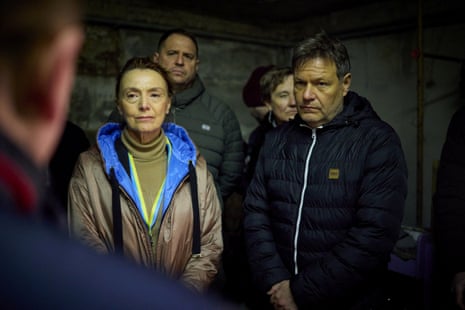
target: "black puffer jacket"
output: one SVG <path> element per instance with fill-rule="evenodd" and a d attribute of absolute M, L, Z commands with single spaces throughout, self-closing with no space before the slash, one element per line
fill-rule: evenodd
<path fill-rule="evenodd" d="M 232 194 L 239 184 L 243 167 L 244 154 L 243 143 L 240 126 L 234 112 L 228 105 L 209 95 L 205 89 L 200 77 L 196 76 L 193 86 L 177 94 L 173 98 L 170 119 L 175 123 L 185 128 L 207 162 L 208 167 L 220 189 L 222 198 L 226 198 Z"/>
<path fill-rule="evenodd" d="M 434 198 L 434 203 L 433 232 L 435 237 L 437 270 L 439 278 L 437 280 L 439 286 L 438 289 L 443 290 L 442 294 L 450 294 L 450 287 L 454 275 L 459 272 L 465 272 L 465 231 L 464 227 L 465 213 L 465 107 L 462 107 L 454 113 L 448 128 L 446 140 L 443 146 L 441 155 L 440 164 L 437 176 L 437 186 Z"/>
<path fill-rule="evenodd" d="M 292 121 L 268 133 L 259 157 L 254 177 L 247 192 L 245 203 L 245 227 L 249 261 L 255 279 L 263 291 L 270 289 L 272 285 L 286 279 L 290 279 L 291 292 L 300 309 L 332 308 L 336 305 L 344 305 L 343 309 L 349 309 L 351 304 L 359 303 L 358 296 L 364 295 L 378 275 L 387 268 L 390 253 L 397 239 L 402 219 L 407 189 L 407 169 L 400 141 L 395 131 L 378 117 L 367 100 L 350 91 L 345 97 L 343 111 L 329 123 L 317 129 L 310 129 L 298 116 Z"/>
<path fill-rule="evenodd" d="M 246 152 L 244 174 L 244 179 L 243 188 L 246 190 L 250 182 L 253 177 L 260 150 L 263 144 L 266 133 L 271 130 L 278 126 L 271 110 L 264 118 L 258 127 L 253 130 L 250 135 L 248 143 L 246 148 Z"/>

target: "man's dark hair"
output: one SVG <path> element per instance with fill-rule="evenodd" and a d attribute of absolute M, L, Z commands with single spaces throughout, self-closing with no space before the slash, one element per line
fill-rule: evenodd
<path fill-rule="evenodd" d="M 301 66 L 305 64 L 308 60 L 320 57 L 332 60 L 336 66 L 336 71 L 339 81 L 348 73 L 349 73 L 351 68 L 349 56 L 346 47 L 339 40 L 330 37 L 325 31 L 321 31 L 314 36 L 306 39 L 297 44 L 293 51 L 292 61 L 292 65 L 294 72 Z"/>
<path fill-rule="evenodd" d="M 194 34 L 182 28 L 175 28 L 166 31 L 163 33 L 158 42 L 157 50 L 160 51 L 161 48 L 164 43 L 171 35 L 176 34 L 185 36 L 192 40 L 195 46 L 196 50 L 196 57 L 199 58 L 199 48 L 197 40 Z"/>

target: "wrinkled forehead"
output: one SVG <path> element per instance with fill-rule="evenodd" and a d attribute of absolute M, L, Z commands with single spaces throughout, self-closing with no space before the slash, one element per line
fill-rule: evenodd
<path fill-rule="evenodd" d="M 308 58 L 304 61 L 300 62 L 299 65 L 295 66 L 294 71 L 294 75 L 297 77 L 303 75 L 316 75 L 314 74 L 323 75 L 337 75 L 337 69 L 336 64 L 332 58 L 326 57 L 315 57 L 311 58 Z"/>
<path fill-rule="evenodd" d="M 123 75 L 121 81 L 120 90 L 131 88 L 143 90 L 152 89 L 161 89 L 167 92 L 168 88 L 167 83 L 163 77 L 160 73 L 154 70 L 150 69 L 141 69 L 137 68 L 126 71 Z"/>

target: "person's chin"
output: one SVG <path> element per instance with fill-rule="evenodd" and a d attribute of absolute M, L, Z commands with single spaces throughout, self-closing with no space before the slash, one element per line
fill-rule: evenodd
<path fill-rule="evenodd" d="M 186 78 L 183 74 L 179 73 L 173 73 L 172 71 L 169 75 L 170 79 L 177 81 L 177 82 L 185 80 Z"/>
<path fill-rule="evenodd" d="M 294 117 L 295 117 L 297 113 L 295 112 L 290 112 L 292 113 L 288 113 L 287 115 L 289 119 L 294 119 Z"/>
<path fill-rule="evenodd" d="M 300 114 L 301 117 L 303 121 L 304 121 L 308 123 L 313 123 L 318 121 L 318 119 L 317 118 L 312 116 L 313 115 L 305 114 Z"/>

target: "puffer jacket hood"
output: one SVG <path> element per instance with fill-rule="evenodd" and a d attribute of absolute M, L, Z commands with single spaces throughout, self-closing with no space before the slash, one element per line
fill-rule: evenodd
<path fill-rule="evenodd" d="M 205 88 L 201 80 L 197 74 L 196 76 L 193 83 L 191 87 L 173 96 L 174 99 L 172 103 L 174 107 L 178 109 L 182 109 L 186 107 L 188 105 L 195 101 L 195 99 L 202 95 L 205 91 Z"/>
<path fill-rule="evenodd" d="M 357 123 L 365 119 L 373 119 L 380 120 L 380 118 L 376 112 L 375 112 L 370 103 L 366 98 L 361 96 L 354 92 L 349 91 L 344 99 L 344 108 L 342 112 L 333 120 L 336 122 L 343 122 L 349 124 Z"/>
<path fill-rule="evenodd" d="M 168 170 L 173 171 L 167 179 L 165 193 L 165 198 L 163 208 L 163 214 L 168 207 L 175 190 L 184 177 L 188 174 L 188 165 L 191 160 L 195 167 L 197 152 L 195 146 L 184 129 L 176 124 L 170 123 L 165 123 L 162 127 L 164 133 L 172 145 L 170 149 L 171 153 L 171 159 L 168 164 Z M 115 172 L 115 177 L 119 184 L 138 205 L 139 199 L 130 179 L 118 157 L 118 153 L 115 147 L 115 141 L 120 138 L 124 125 L 121 123 L 108 123 L 101 127 L 97 134 L 97 144 L 101 152 L 106 174 L 110 176 L 112 167 Z"/>
<path fill-rule="evenodd" d="M 175 94 L 172 99 L 171 109 L 168 120 L 181 126 L 186 129 L 190 137 L 202 155 L 206 160 L 210 171 L 212 174 L 220 194 L 220 199 L 228 197 L 235 191 L 240 181 L 243 168 L 244 154 L 243 143 L 240 125 L 233 110 L 229 106 L 218 99 L 210 95 L 206 90 L 199 76 L 197 74 L 191 87 Z"/>
<path fill-rule="evenodd" d="M 216 275 L 223 247 L 221 231 L 221 209 L 212 175 L 208 172 L 206 163 L 183 128 L 173 124 L 164 124 L 162 128 L 167 139 L 167 169 L 161 214 L 159 228 L 152 221 L 150 229 L 142 216 L 138 197 L 131 182 L 129 160 L 126 149 L 121 140 L 122 125 L 115 123 L 107 123 L 99 130 L 97 144 L 81 154 L 76 166 L 70 183 L 68 213 L 70 234 L 102 254 L 121 254 L 131 260 L 149 268 L 154 268 L 169 276 L 180 280 L 189 287 L 199 291 L 206 289 Z"/>
<path fill-rule="evenodd" d="M 343 111 L 340 113 L 332 120 L 326 124 L 322 125 L 321 128 L 331 128 L 345 126 L 352 126 L 357 127 L 361 121 L 369 119 L 378 121 L 381 119 L 378 115 L 374 110 L 371 105 L 369 101 L 365 98 L 350 90 L 344 98 Z M 299 114 L 296 114 L 294 120 L 304 125 L 306 124 L 301 118 Z"/>

